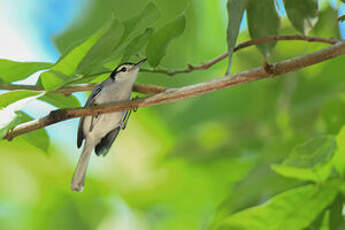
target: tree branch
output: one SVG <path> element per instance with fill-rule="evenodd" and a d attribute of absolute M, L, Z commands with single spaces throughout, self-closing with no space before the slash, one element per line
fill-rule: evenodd
<path fill-rule="evenodd" d="M 303 56 L 290 59 L 272 64 L 266 64 L 266 66 L 253 69 L 248 71 L 244 71 L 233 75 L 230 75 L 213 80 L 193 85 L 177 88 L 170 88 L 161 93 L 146 97 L 127 101 L 104 105 L 93 106 L 84 108 L 79 108 L 61 109 L 53 111 L 48 115 L 40 119 L 21 124 L 16 127 L 3 138 L 9 140 L 10 140 L 19 135 L 56 123 L 69 119 L 82 116 L 86 116 L 113 112 L 141 107 L 149 106 L 166 103 L 170 103 L 208 93 L 218 90 L 262 79 L 279 75 L 313 65 L 341 55 L 345 53 L 345 41 L 341 41 L 332 46 Z"/>
<path fill-rule="evenodd" d="M 300 35 L 286 35 L 284 36 L 276 36 L 266 37 L 258 39 L 247 41 L 239 44 L 235 47 L 233 52 L 258 44 L 271 42 L 276 41 L 301 40 L 299 41 L 315 42 L 331 44 L 336 44 L 339 40 L 332 38 L 326 38 L 312 37 Z M 205 70 L 217 63 L 228 57 L 228 53 L 224 53 L 216 58 L 197 66 L 190 65 L 189 63 L 185 69 L 175 70 L 155 69 L 149 70 L 151 69 L 141 69 L 142 72 L 158 73 L 167 75 L 172 76 L 179 74 L 185 73 L 189 73 L 196 70 Z"/>
<path fill-rule="evenodd" d="M 65 87 L 58 89 L 54 91 L 51 91 L 51 93 L 59 93 L 63 94 L 67 96 L 75 92 L 89 91 L 94 89 L 94 87 L 98 84 L 81 84 L 79 85 L 65 86 Z M 167 88 L 155 85 L 141 84 L 135 84 L 133 88 L 134 91 L 137 92 L 145 94 L 155 94 L 160 93 L 167 89 Z M 4 84 L 0 84 L 0 89 L 7 90 L 22 90 L 41 91 L 45 91 L 44 87 L 32 85 L 22 85 Z"/>

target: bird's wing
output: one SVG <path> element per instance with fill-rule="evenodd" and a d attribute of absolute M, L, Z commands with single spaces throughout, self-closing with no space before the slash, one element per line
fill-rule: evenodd
<path fill-rule="evenodd" d="M 105 156 L 109 150 L 115 139 L 119 133 L 119 132 L 121 128 L 122 127 L 118 126 L 107 134 L 106 136 L 102 138 L 100 142 L 96 145 L 95 150 L 96 155 L 100 156 L 101 155 Z"/>
<path fill-rule="evenodd" d="M 84 107 L 95 104 L 95 99 L 100 92 L 104 85 L 102 82 L 101 84 L 97 85 L 92 92 L 89 97 Z M 77 145 L 79 149 L 80 148 L 85 137 L 83 130 L 84 117 L 80 117 L 78 129 L 77 141 Z"/>

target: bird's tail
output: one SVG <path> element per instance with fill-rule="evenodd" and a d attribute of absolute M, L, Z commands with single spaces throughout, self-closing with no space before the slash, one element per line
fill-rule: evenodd
<path fill-rule="evenodd" d="M 85 143 L 83 150 L 80 157 L 75 171 L 73 175 L 71 186 L 71 190 L 74 191 L 82 192 L 84 186 L 84 182 L 89 161 L 93 149 L 93 145 L 91 144 L 86 140 Z"/>

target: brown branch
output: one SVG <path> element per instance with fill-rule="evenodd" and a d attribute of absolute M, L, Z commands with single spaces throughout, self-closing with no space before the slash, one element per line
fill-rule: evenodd
<path fill-rule="evenodd" d="M 94 89 L 93 88 L 98 84 L 82 84 L 78 85 L 66 86 L 65 87 L 58 89 L 54 91 L 51 91 L 51 93 L 58 93 L 65 94 L 66 96 L 71 94 L 75 92 L 89 91 Z M 167 89 L 167 88 L 155 85 L 141 84 L 135 84 L 133 88 L 134 91 L 137 92 L 145 94 L 155 94 L 160 93 Z M 40 86 L 30 85 L 22 85 L 4 84 L 0 84 L 0 89 L 7 90 L 25 90 L 38 91 L 42 91 L 46 90 L 44 88 Z"/>
<path fill-rule="evenodd" d="M 4 139 L 10 140 L 19 135 L 56 123 L 69 119 L 82 116 L 97 115 L 95 114 L 115 112 L 123 110 L 166 103 L 170 103 L 222 89 L 278 75 L 304 68 L 311 65 L 316 64 L 341 55 L 345 53 L 345 41 L 341 41 L 330 47 L 302 56 L 271 64 L 266 64 L 266 66 L 253 69 L 248 71 L 244 71 L 233 75 L 230 75 L 206 82 L 201 83 L 180 88 L 170 88 L 161 93 L 147 97 L 111 104 L 95 106 L 83 108 L 79 108 L 61 109 L 53 111 L 48 115 L 40 119 L 21 124 L 15 127 L 11 132 L 6 135 Z M 267 73 L 267 65 L 269 66 L 270 71 Z"/>
<path fill-rule="evenodd" d="M 321 43 L 334 44 L 338 42 L 339 40 L 332 38 L 326 38 L 312 37 L 300 35 L 287 35 L 283 36 L 274 36 L 257 39 L 244 42 L 239 44 L 234 48 L 234 52 L 258 44 L 271 42 L 278 41 L 288 41 L 295 40 L 311 42 L 317 42 Z M 141 69 L 142 72 L 158 73 L 167 75 L 172 76 L 183 73 L 189 73 L 196 70 L 205 70 L 217 63 L 228 57 L 228 53 L 225 53 L 209 61 L 197 66 L 195 66 L 188 64 L 185 69 L 176 70 L 154 69 Z"/>

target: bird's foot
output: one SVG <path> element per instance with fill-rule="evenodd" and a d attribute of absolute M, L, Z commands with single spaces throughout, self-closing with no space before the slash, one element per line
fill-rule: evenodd
<path fill-rule="evenodd" d="M 121 129 L 125 130 L 124 129 L 126 128 L 129 118 L 131 114 L 132 110 L 129 110 L 125 115 L 121 123 Z"/>
<path fill-rule="evenodd" d="M 137 112 L 138 108 L 139 107 L 136 107 L 132 109 L 134 111 L 132 112 Z M 141 97 L 138 96 L 136 96 L 132 99 L 136 100 L 134 99 L 139 99 Z"/>

